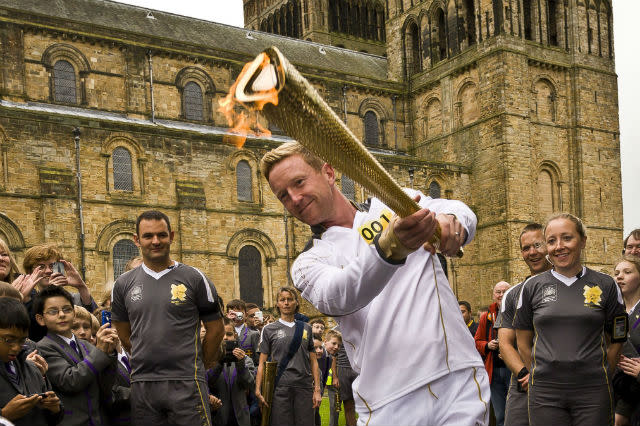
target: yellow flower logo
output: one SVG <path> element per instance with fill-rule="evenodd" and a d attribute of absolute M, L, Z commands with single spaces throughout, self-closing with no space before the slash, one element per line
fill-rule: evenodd
<path fill-rule="evenodd" d="M 584 287 L 584 295 L 585 299 L 584 304 L 590 304 L 599 305 L 601 298 L 602 290 L 597 286 L 590 287 L 586 285 Z"/>
<path fill-rule="evenodd" d="M 186 297 L 186 288 L 184 284 L 178 284 L 180 285 L 172 284 L 171 287 L 171 296 L 172 300 L 184 301 Z"/>

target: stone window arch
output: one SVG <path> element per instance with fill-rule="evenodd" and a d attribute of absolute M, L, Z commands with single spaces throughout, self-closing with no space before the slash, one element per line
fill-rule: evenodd
<path fill-rule="evenodd" d="M 54 64 L 53 73 L 54 101 L 64 103 L 77 104 L 76 71 L 71 63 L 63 59 L 58 61 Z"/>
<path fill-rule="evenodd" d="M 354 181 L 344 174 L 342 174 L 341 179 L 341 192 L 344 194 L 346 198 L 352 201 L 355 201 L 355 186 Z"/>
<path fill-rule="evenodd" d="M 365 112 L 363 119 L 364 133 L 364 139 L 366 145 L 375 146 L 380 146 L 380 140 L 379 135 L 378 118 L 374 111 L 368 110 L 370 111 Z"/>
<path fill-rule="evenodd" d="M 457 120 L 460 126 L 466 126 L 476 121 L 480 116 L 480 110 L 477 98 L 477 86 L 473 81 L 468 80 L 463 83 L 458 92 L 456 107 L 456 113 L 458 120 Z"/>
<path fill-rule="evenodd" d="M 0 237 L 6 242 L 17 263 L 20 256 L 17 256 L 17 252 L 22 253 L 25 248 L 25 241 L 22 233 L 20 229 L 10 217 L 0 212 Z"/>
<path fill-rule="evenodd" d="M 543 220 L 552 214 L 563 209 L 561 193 L 561 183 L 559 170 L 555 164 L 551 162 L 543 162 L 538 171 L 536 182 L 536 193 L 539 216 L 539 220 Z"/>
<path fill-rule="evenodd" d="M 202 89 L 199 84 L 193 81 L 188 81 L 184 87 L 183 92 L 184 117 L 188 120 L 203 121 L 203 98 Z"/>
<path fill-rule="evenodd" d="M 89 63 L 84 55 L 76 47 L 66 44 L 58 43 L 50 46 L 45 50 L 42 56 L 42 62 L 49 76 L 49 101 L 54 102 L 83 105 L 87 104 L 86 83 L 85 85 L 86 78 L 90 71 Z"/>
<path fill-rule="evenodd" d="M 432 180 L 430 184 L 429 185 L 429 193 L 428 195 L 433 199 L 441 198 L 441 187 L 439 183 L 435 180 Z"/>
<path fill-rule="evenodd" d="M 191 66 L 182 69 L 176 76 L 175 84 L 179 91 L 182 105 L 181 118 L 189 120 L 211 122 L 213 121 L 212 105 L 216 90 L 215 85 L 212 79 L 205 71 L 197 67 Z"/>
<path fill-rule="evenodd" d="M 113 185 L 115 190 L 133 191 L 133 174 L 131 156 L 129 150 L 122 146 L 119 146 L 114 149 L 112 154 L 113 176 Z"/>
<path fill-rule="evenodd" d="M 259 306 L 263 306 L 264 298 L 262 280 L 262 257 L 260 251 L 254 246 L 249 244 L 242 247 L 238 252 L 239 288 L 240 298 L 248 303 L 254 303 Z"/>
<path fill-rule="evenodd" d="M 253 202 L 252 180 L 252 169 L 247 160 L 239 160 L 236 166 L 236 179 L 237 197 L 239 201 L 246 201 Z"/>
<path fill-rule="evenodd" d="M 437 97 L 433 96 L 425 102 L 424 113 L 424 138 L 427 139 L 436 137 L 442 134 L 442 127 L 443 123 L 442 118 L 442 113 L 441 102 Z"/>
<path fill-rule="evenodd" d="M 556 114 L 557 96 L 555 86 L 548 78 L 538 78 L 534 83 L 532 88 L 534 104 L 533 111 L 538 121 L 547 122 L 556 122 Z"/>
<path fill-rule="evenodd" d="M 131 195 L 136 196 L 144 194 L 145 190 L 144 182 L 145 176 L 145 166 L 147 159 L 139 143 L 131 136 L 125 133 L 114 133 L 103 142 L 101 152 L 101 156 L 104 158 L 105 164 L 104 174 L 105 178 L 105 192 L 112 195 L 119 194 L 126 197 Z"/>
<path fill-rule="evenodd" d="M 442 61 L 448 57 L 448 34 L 446 21 L 447 19 L 443 6 L 438 6 L 433 9 L 431 19 L 432 26 L 431 27 L 431 34 L 432 64 Z"/>
<path fill-rule="evenodd" d="M 422 68 L 420 49 L 421 48 L 420 35 L 420 31 L 418 26 L 414 17 L 409 17 L 405 23 L 403 31 L 403 39 L 405 70 L 407 78 L 419 72 L 423 69 Z"/>
<path fill-rule="evenodd" d="M 134 249 L 129 243 L 133 243 L 135 228 L 135 219 L 120 219 L 112 222 L 103 227 L 98 233 L 95 246 L 96 252 L 96 263 L 95 261 L 96 273 L 99 271 L 104 271 L 103 282 L 107 283 L 111 282 L 124 271 L 124 267 L 129 259 L 138 255 L 137 248 L 134 256 L 128 257 Z M 127 260 L 123 259 L 128 256 Z"/>
<path fill-rule="evenodd" d="M 123 238 L 115 243 L 112 250 L 113 277 L 114 281 L 123 273 L 125 272 L 125 266 L 129 260 L 139 255 L 139 251 L 132 239 Z"/>
<path fill-rule="evenodd" d="M 358 113 L 362 120 L 363 124 L 363 140 L 366 145 L 377 146 L 385 146 L 385 124 L 387 120 L 385 109 L 381 102 L 375 98 L 368 98 L 363 100 L 360 105 Z"/>
<path fill-rule="evenodd" d="M 236 204 L 237 207 L 248 208 L 248 203 L 252 203 L 254 208 L 259 208 L 262 204 L 262 193 L 259 166 L 259 160 L 256 155 L 251 150 L 240 149 L 233 152 L 225 161 L 227 169 L 235 179 L 236 190 L 235 195 L 231 192 L 231 202 Z"/>
<path fill-rule="evenodd" d="M 269 307 L 274 306 L 275 302 L 273 292 L 279 287 L 280 283 L 274 279 L 273 267 L 279 261 L 275 245 L 271 239 L 262 231 L 250 228 L 245 228 L 235 233 L 230 239 L 227 245 L 226 254 L 234 269 L 234 278 L 233 297 L 241 297 L 248 288 L 250 293 L 254 287 L 245 284 L 245 277 L 255 280 L 259 280 L 262 284 L 262 299 L 261 303 L 255 302 L 260 306 Z M 240 279 L 241 267 L 243 276 L 242 285 Z M 260 256 L 256 256 L 256 250 Z"/>

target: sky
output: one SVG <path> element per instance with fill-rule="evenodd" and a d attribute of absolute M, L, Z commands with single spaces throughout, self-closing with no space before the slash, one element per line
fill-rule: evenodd
<path fill-rule="evenodd" d="M 640 58 L 637 41 L 637 18 L 640 14 L 640 0 L 613 0 L 613 7 L 615 60 L 618 77 L 621 159 L 624 226 L 625 236 L 633 229 L 640 227 L 640 103 L 636 100 L 640 99 L 640 79 L 635 77 L 640 75 Z M 119 0 L 121 2 L 222 23 L 243 28 L 242 0 Z"/>

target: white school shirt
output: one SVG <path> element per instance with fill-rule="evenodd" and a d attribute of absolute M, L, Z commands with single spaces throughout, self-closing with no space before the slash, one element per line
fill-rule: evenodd
<path fill-rule="evenodd" d="M 483 368 L 483 364 L 467 327 L 460 314 L 457 299 L 451 289 L 438 259 L 422 248 L 408 256 L 404 265 L 393 265 L 380 257 L 373 243 L 369 245 L 360 234 L 359 228 L 389 213 L 390 209 L 377 199 L 373 199 L 369 212 L 357 212 L 352 228 L 333 226 L 324 232 L 321 239 L 314 240 L 313 247 L 299 256 L 291 267 L 294 284 L 319 311 L 334 317 L 342 334 L 344 345 L 353 368 L 359 374 L 357 394 L 372 411 L 451 372 L 471 367 Z M 471 210 L 461 202 L 443 199 L 432 199 L 421 194 L 421 205 L 435 212 L 455 214 L 468 233 L 467 243 L 473 238 L 477 219 Z M 418 192 L 405 189 L 411 196 Z"/>

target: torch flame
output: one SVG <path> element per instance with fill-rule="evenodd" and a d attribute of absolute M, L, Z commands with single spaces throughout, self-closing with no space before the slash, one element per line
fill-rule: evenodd
<path fill-rule="evenodd" d="M 224 140 L 233 143 L 239 150 L 243 146 L 248 135 L 256 137 L 267 137 L 271 136 L 271 132 L 259 123 L 257 119 L 258 114 L 251 114 L 247 115 L 246 111 L 254 112 L 262 110 L 265 104 L 270 103 L 278 105 L 278 90 L 274 87 L 267 88 L 263 90 L 259 87 L 254 87 L 254 92 L 249 97 L 252 101 L 244 102 L 239 101 L 236 95 L 236 91 L 240 82 L 246 83 L 253 75 L 266 69 L 271 66 L 270 59 L 265 53 L 261 53 L 255 60 L 244 65 L 243 69 L 236 80 L 230 88 L 229 92 L 224 99 L 220 100 L 218 111 L 224 114 L 230 127 L 228 135 L 225 135 Z M 235 107 L 237 106 L 245 110 L 237 112 Z M 246 90 L 245 86 L 241 87 Z"/>

